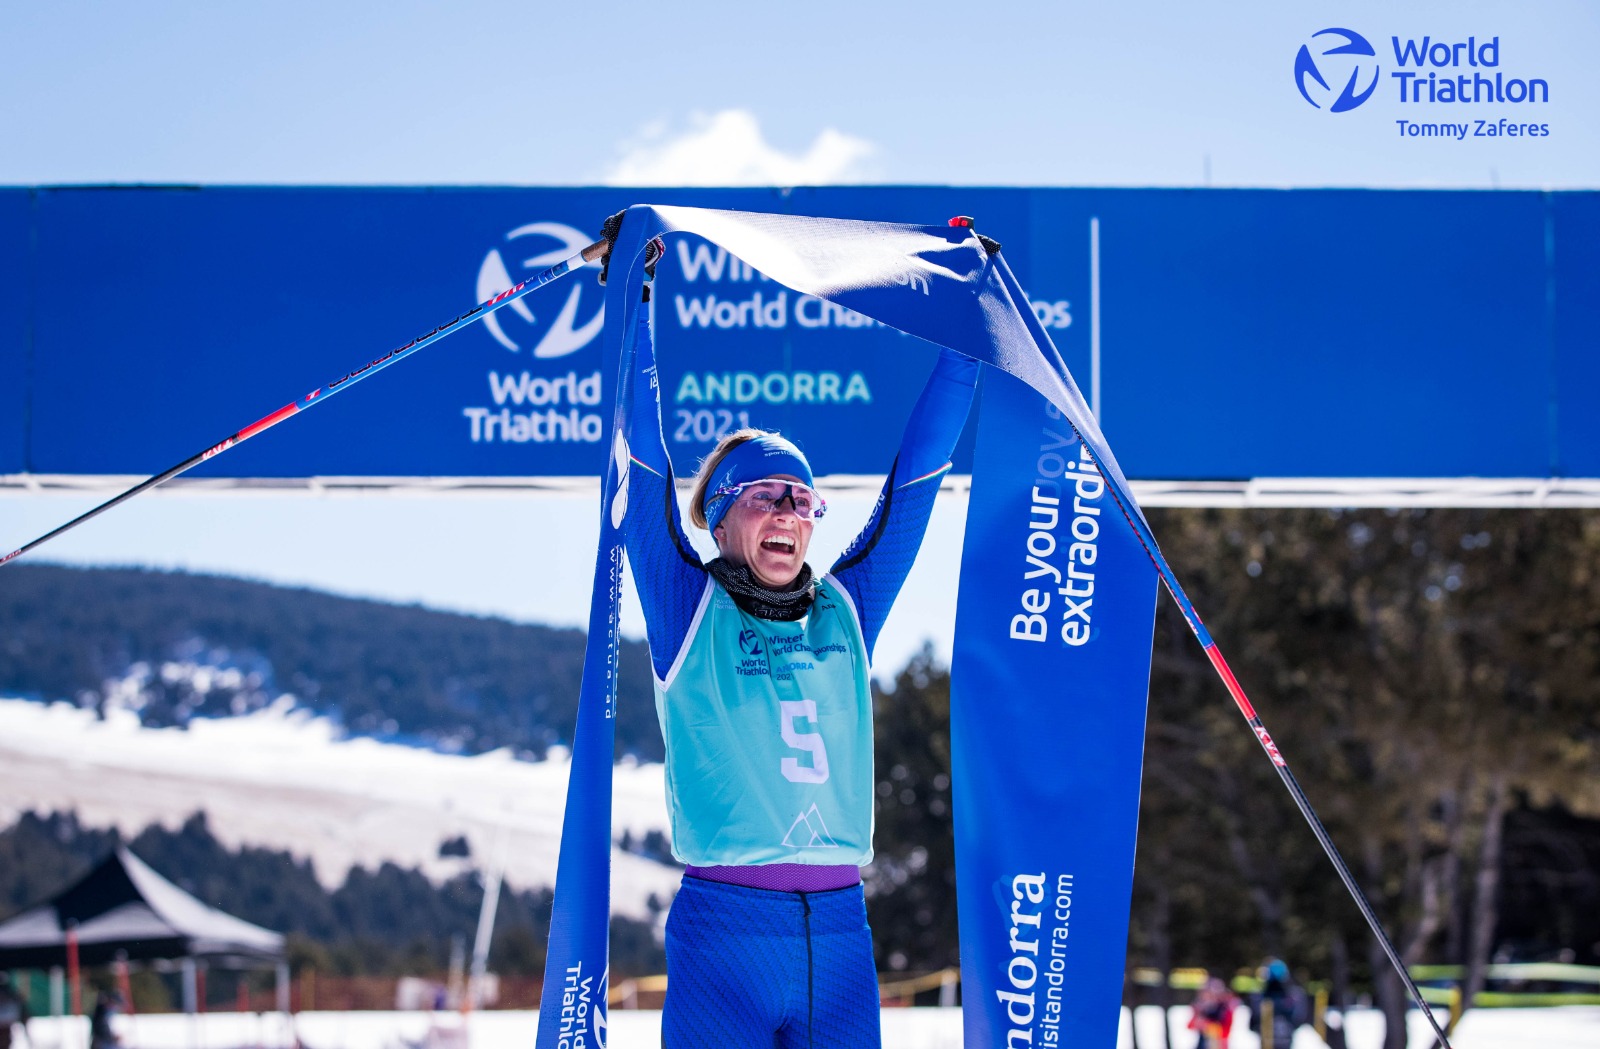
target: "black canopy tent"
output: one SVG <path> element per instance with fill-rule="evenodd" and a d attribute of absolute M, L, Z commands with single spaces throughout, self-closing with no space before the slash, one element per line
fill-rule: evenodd
<path fill-rule="evenodd" d="M 80 965 L 91 966 L 109 963 L 119 958 L 131 961 L 200 958 L 251 967 L 280 960 L 284 955 L 284 936 L 209 907 L 164 878 L 121 846 L 74 884 L 43 903 L 26 910 L 0 924 L 0 969 L 47 968 L 66 965 L 68 929 L 75 927 Z"/>

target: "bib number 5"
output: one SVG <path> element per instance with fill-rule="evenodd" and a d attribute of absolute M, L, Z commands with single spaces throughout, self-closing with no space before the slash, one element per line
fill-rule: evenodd
<path fill-rule="evenodd" d="M 783 776 L 791 782 L 811 784 L 825 783 L 829 777 L 828 759 L 822 736 L 816 732 L 798 732 L 794 724 L 797 719 L 804 719 L 815 725 L 817 718 L 816 703 L 810 700 L 780 701 L 781 733 L 784 741 L 789 747 L 810 754 L 810 763 L 803 765 L 796 757 L 784 757 L 780 764 Z"/>

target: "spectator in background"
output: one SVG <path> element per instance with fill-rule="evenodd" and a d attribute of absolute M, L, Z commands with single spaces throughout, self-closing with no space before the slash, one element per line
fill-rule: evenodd
<path fill-rule="evenodd" d="M 120 994 L 114 990 L 103 991 L 97 996 L 96 1003 L 91 1015 L 90 1034 L 90 1049 L 115 1049 L 120 1045 L 120 1041 L 112 1026 L 112 1019 L 124 1005 Z"/>
<path fill-rule="evenodd" d="M 14 1027 L 26 1024 L 29 1018 L 26 1004 L 12 986 L 9 972 L 0 971 L 0 1049 L 11 1049 Z"/>
<path fill-rule="evenodd" d="M 1200 1034 L 1195 1049 L 1228 1049 L 1234 1014 L 1240 1004 L 1239 1000 L 1220 978 L 1210 977 L 1196 995 L 1192 1007 L 1192 1014 L 1188 1027 Z"/>
<path fill-rule="evenodd" d="M 1256 996 L 1252 1012 L 1251 1029 L 1261 1034 L 1262 1049 L 1289 1049 L 1296 1029 L 1310 1020 L 1309 1001 L 1305 993 L 1294 981 L 1286 964 L 1280 959 L 1270 959 L 1266 967 L 1262 991 Z M 1263 1015 L 1269 1013 L 1270 1019 L 1264 1021 Z"/>

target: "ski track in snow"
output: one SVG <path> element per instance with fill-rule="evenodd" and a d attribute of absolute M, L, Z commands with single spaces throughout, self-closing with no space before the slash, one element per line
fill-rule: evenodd
<path fill-rule="evenodd" d="M 0 699 L 0 824 L 9 825 L 25 811 L 75 811 L 88 827 L 115 826 L 129 838 L 153 822 L 174 829 L 197 810 L 204 810 L 212 833 L 228 847 L 259 846 L 310 859 L 322 884 L 337 888 L 352 866 L 375 868 L 385 861 L 420 869 L 436 882 L 490 862 L 503 847 L 506 881 L 517 890 L 554 885 L 569 769 L 567 752 L 553 748 L 546 762 L 518 762 L 505 750 L 466 758 L 367 739 L 342 739 L 336 725 L 283 702 L 242 717 L 192 720 L 187 728 L 145 729 L 131 710 L 109 710 L 105 720 L 69 704 Z M 667 830 L 662 765 L 623 763 L 614 770 L 613 836 Z M 677 889 L 679 870 L 615 849 L 612 857 L 613 909 L 619 914 L 646 919 L 652 893 L 664 905 Z M 440 842 L 461 835 L 471 844 L 470 859 L 438 857 Z"/>

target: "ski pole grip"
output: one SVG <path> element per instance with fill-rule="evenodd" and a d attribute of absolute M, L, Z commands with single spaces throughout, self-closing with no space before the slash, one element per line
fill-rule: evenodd
<path fill-rule="evenodd" d="M 607 239 L 601 239 L 585 247 L 581 252 L 583 260 L 587 263 L 607 256 L 611 249 L 611 241 Z"/>

